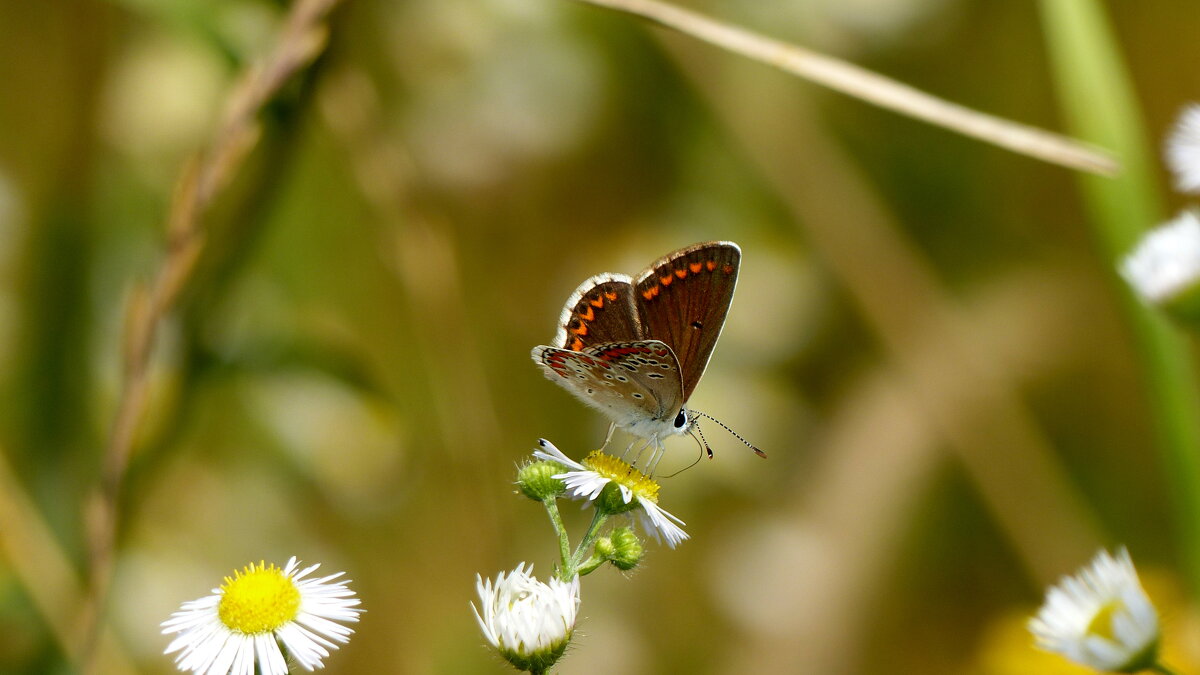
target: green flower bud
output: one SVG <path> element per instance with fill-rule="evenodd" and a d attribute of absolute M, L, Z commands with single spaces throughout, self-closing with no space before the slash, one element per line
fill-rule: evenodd
<path fill-rule="evenodd" d="M 610 537 L 602 536 L 595 541 L 593 548 L 594 556 L 607 561 L 612 559 L 616 551 L 616 549 Z"/>
<path fill-rule="evenodd" d="M 565 492 L 565 484 L 552 476 L 564 473 L 568 470 L 560 463 L 549 461 L 536 461 L 523 466 L 518 470 L 517 479 L 517 484 L 522 494 L 533 500 L 540 502 L 556 498 Z"/>
<path fill-rule="evenodd" d="M 612 549 L 612 553 L 605 556 L 619 569 L 626 571 L 630 570 L 636 566 L 642 558 L 644 553 L 644 547 L 640 540 L 629 527 L 617 527 L 608 539 Z"/>
<path fill-rule="evenodd" d="M 609 482 L 594 501 L 594 505 L 599 511 L 608 515 L 615 515 L 630 511 L 638 507 L 639 503 L 637 496 L 631 496 L 630 501 L 626 502 L 618 483 L 614 482 Z"/>

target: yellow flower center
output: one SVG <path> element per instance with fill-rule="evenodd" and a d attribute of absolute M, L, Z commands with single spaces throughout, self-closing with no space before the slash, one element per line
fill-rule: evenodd
<path fill-rule="evenodd" d="M 657 497 L 660 487 L 658 483 L 628 463 L 596 449 L 581 461 L 584 466 L 602 476 L 626 486 L 640 499 L 646 499 L 657 504 Z"/>
<path fill-rule="evenodd" d="M 251 564 L 242 571 L 235 571 L 234 577 L 225 577 L 218 612 L 221 622 L 232 631 L 253 635 L 271 632 L 281 627 L 295 618 L 299 611 L 301 596 L 292 580 L 273 564 L 268 567 L 261 560 L 258 565 Z"/>
<path fill-rule="evenodd" d="M 1113 599 L 1103 605 L 1092 618 L 1087 627 L 1086 632 L 1091 635 L 1096 635 L 1111 641 L 1117 641 L 1113 631 L 1113 616 L 1124 607 L 1119 599 Z"/>

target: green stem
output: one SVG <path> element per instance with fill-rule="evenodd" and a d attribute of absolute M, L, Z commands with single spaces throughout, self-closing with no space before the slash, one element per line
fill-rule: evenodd
<path fill-rule="evenodd" d="M 1160 662 L 1157 662 L 1148 669 L 1151 672 L 1158 673 L 1161 675 L 1177 675 L 1177 673 Z"/>
<path fill-rule="evenodd" d="M 1153 153 L 1146 141 L 1132 83 L 1102 3 L 1095 0 L 1042 0 L 1040 6 L 1050 59 L 1067 124 L 1075 135 L 1115 150 L 1125 168 L 1116 179 L 1083 178 L 1082 187 L 1094 235 L 1107 262 L 1114 268 L 1147 228 L 1161 221 L 1164 212 L 1155 177 Z M 1151 406 L 1157 446 L 1175 514 L 1174 524 L 1183 557 L 1184 574 L 1194 598 L 1200 591 L 1200 420 L 1200 390 L 1193 375 L 1193 357 L 1183 336 L 1159 314 L 1137 301 L 1121 283 L 1122 307 L 1133 333 L 1144 384 Z"/>
<path fill-rule="evenodd" d="M 284 675 L 290 675 L 291 671 L 289 664 L 290 662 L 290 653 L 285 643 L 276 636 L 275 640 L 283 656 L 283 660 L 285 664 L 285 668 Z M 262 674 L 261 664 L 256 658 L 255 665 L 255 671 L 256 675 Z"/>
<path fill-rule="evenodd" d="M 585 555 L 592 546 L 599 534 L 599 530 L 607 519 L 609 515 L 596 508 L 594 512 L 593 518 L 588 530 L 570 560 L 569 568 L 566 570 L 568 574 L 567 579 L 573 578 L 577 574 Z"/>
<path fill-rule="evenodd" d="M 589 559 L 581 564 L 577 571 L 579 576 L 586 576 L 609 561 L 604 558 L 593 554 Z"/>
<path fill-rule="evenodd" d="M 565 573 L 570 560 L 570 548 L 568 536 L 557 505 L 557 501 L 555 497 L 550 497 L 542 501 L 545 507 L 558 537 L 560 553 L 560 570 Z M 571 575 L 562 580 L 567 581 L 575 575 Z"/>

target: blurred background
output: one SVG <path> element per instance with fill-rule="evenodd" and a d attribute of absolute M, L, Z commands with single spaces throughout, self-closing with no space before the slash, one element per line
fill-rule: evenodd
<path fill-rule="evenodd" d="M 714 415 L 769 453 L 764 461 L 714 427 L 706 434 L 717 456 L 663 481 L 662 506 L 685 520 L 692 539 L 673 551 L 650 543 L 643 566 L 627 576 L 605 568 L 584 579 L 579 633 L 557 673 L 1083 673 L 1033 650 L 1024 625 L 1048 583 L 1086 563 L 1100 546 L 1128 545 L 1165 617 L 1169 662 L 1196 673 L 1200 652 L 1148 405 L 1118 281 L 1095 236 L 1077 175 L 864 104 L 637 20 L 564 0 L 355 0 L 331 14 L 328 48 L 263 110 L 262 138 L 203 220 L 209 234 L 196 274 L 162 328 L 151 365 L 147 415 L 137 432 L 122 501 L 108 625 L 126 672 L 173 673 L 158 623 L 250 561 L 300 559 L 347 572 L 367 609 L 350 644 L 327 659 L 328 673 L 501 673 L 509 668 L 486 648 L 469 607 L 475 580 L 528 561 L 550 575 L 557 547 L 541 507 L 513 493 L 514 468 L 543 436 L 576 458 L 599 445 L 608 424 L 541 376 L 528 350 L 551 339 L 563 300 L 587 276 L 606 271 L 634 274 L 665 252 L 705 239 L 732 239 L 743 247 L 743 270 L 725 331 L 691 406 Z M 0 526 L 0 673 L 70 672 L 63 648 L 15 561 L 40 554 L 17 536 L 32 522 L 49 527 L 59 557 L 82 584 L 88 561 L 84 515 L 121 390 L 121 337 L 132 286 L 152 278 L 162 258 L 168 208 L 186 160 L 208 142 L 237 73 L 271 49 L 288 7 L 268 0 L 0 1 L 0 451 L 12 474 L 7 493 L 27 506 Z M 956 102 L 1044 128 L 1066 130 L 1038 4 L 976 0 L 689 0 L 683 5 L 854 62 Z M 1137 100 L 1141 135 L 1154 153 L 1182 103 L 1200 98 L 1200 14 L 1185 0 L 1104 3 Z M 1155 156 L 1149 176 L 1165 217 L 1180 207 Z M 670 474 L 696 460 L 697 446 L 673 440 L 660 471 Z M 565 509 L 576 539 L 588 514 Z"/>

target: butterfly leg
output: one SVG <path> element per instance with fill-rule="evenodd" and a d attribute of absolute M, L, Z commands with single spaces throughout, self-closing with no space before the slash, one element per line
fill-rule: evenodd
<path fill-rule="evenodd" d="M 607 447 L 611 440 L 614 434 L 616 427 L 616 423 L 610 423 L 606 437 L 600 449 L 602 451 Z M 628 452 L 628 449 L 625 451 Z"/>
<path fill-rule="evenodd" d="M 646 450 L 654 441 L 654 439 L 648 439 L 638 450 L 632 462 L 629 462 L 630 466 L 635 467 L 639 464 Z M 652 459 L 654 453 L 652 453 Z"/>
<path fill-rule="evenodd" d="M 653 476 L 656 470 L 658 463 L 665 454 L 665 446 L 661 440 L 656 436 L 651 439 L 654 445 L 654 451 L 652 452 L 650 460 L 647 466 L 647 474 Z"/>

